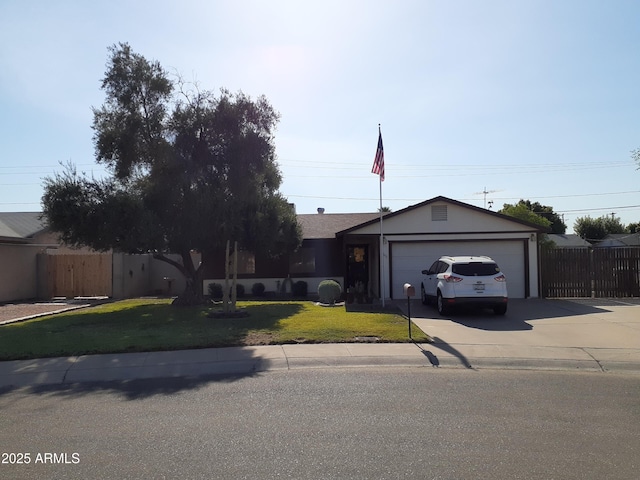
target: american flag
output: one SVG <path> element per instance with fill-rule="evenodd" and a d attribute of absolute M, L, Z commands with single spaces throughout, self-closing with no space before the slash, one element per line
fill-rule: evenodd
<path fill-rule="evenodd" d="M 372 173 L 379 175 L 381 181 L 384 181 L 385 177 L 384 157 L 383 144 L 381 134 L 379 131 L 379 138 L 375 157 L 374 162 L 372 169 Z"/>

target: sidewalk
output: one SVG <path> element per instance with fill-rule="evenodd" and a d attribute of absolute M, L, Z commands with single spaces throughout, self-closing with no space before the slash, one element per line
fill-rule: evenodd
<path fill-rule="evenodd" d="M 224 375 L 252 375 L 260 372 L 309 368 L 415 367 L 476 369 L 493 368 L 570 370 L 575 371 L 640 373 L 640 349 L 599 349 L 496 345 L 452 345 L 443 343 L 423 344 L 351 344 L 313 344 L 218 348 L 162 352 L 110 354 L 0 362 L 0 388 L 96 381 L 121 381 L 138 379 Z"/>

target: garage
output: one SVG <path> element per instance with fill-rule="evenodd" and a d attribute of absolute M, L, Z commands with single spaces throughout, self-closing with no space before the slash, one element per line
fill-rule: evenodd
<path fill-rule="evenodd" d="M 507 290 L 510 298 L 535 298 L 539 295 L 538 254 L 538 242 L 540 234 L 545 232 L 545 227 L 492 211 L 440 196 L 383 216 L 382 223 L 379 219 L 369 221 L 338 233 L 344 237 L 345 244 L 366 243 L 370 245 L 370 282 L 375 292 L 377 285 L 382 285 L 380 293 L 386 298 L 403 299 L 403 284 L 410 283 L 419 291 L 422 277 L 421 272 L 442 256 L 469 255 L 488 256 L 495 260 L 507 278 Z"/>
<path fill-rule="evenodd" d="M 403 284 L 410 283 L 419 291 L 422 270 L 427 268 L 441 256 L 446 255 L 452 256 L 461 255 L 484 255 L 493 258 L 497 263 L 507 278 L 507 287 L 510 298 L 524 298 L 528 296 L 527 280 L 528 274 L 526 266 L 526 241 L 518 239 L 514 240 L 497 240 L 451 241 L 390 242 L 391 296 L 396 299 L 403 298 Z"/>

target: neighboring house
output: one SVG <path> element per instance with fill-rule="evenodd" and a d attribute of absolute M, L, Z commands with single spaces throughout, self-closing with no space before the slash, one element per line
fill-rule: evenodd
<path fill-rule="evenodd" d="M 43 251 L 48 247 L 52 245 L 47 237 L 47 230 L 39 212 L 0 212 L 0 302 L 4 302 L 21 299 L 37 297 L 37 254 Z"/>
<path fill-rule="evenodd" d="M 324 213 L 297 215 L 303 231 L 303 246 L 295 253 L 278 259 L 256 256 L 249 252 L 242 252 L 239 260 L 238 279 L 249 292 L 254 283 L 262 282 L 269 291 L 288 289 L 291 281 L 306 280 L 309 293 L 315 292 L 320 281 L 329 278 L 337 280 L 345 290 L 359 287 L 378 299 L 384 291 L 385 298 L 403 299 L 403 285 L 410 282 L 419 291 L 422 270 L 427 268 L 441 255 L 486 255 L 495 259 L 508 279 L 509 296 L 513 298 L 537 297 L 539 281 L 537 235 L 545 231 L 540 226 L 444 197 L 440 196 L 386 215 L 383 220 L 382 275 L 380 257 L 381 234 L 379 214 L 334 214 Z M 224 252 L 204 251 L 203 256 L 207 263 L 204 278 L 205 292 L 209 283 L 222 283 L 224 278 Z"/>
<path fill-rule="evenodd" d="M 605 238 L 594 245 L 595 248 L 629 247 L 640 247 L 640 233 L 636 233 L 632 234 L 625 233 L 623 234 L 608 234 Z"/>
<path fill-rule="evenodd" d="M 576 234 L 547 234 L 547 237 L 554 242 L 554 248 L 590 248 L 592 247 L 591 243 L 590 243 L 578 235 Z"/>
<path fill-rule="evenodd" d="M 19 244 L 34 243 L 42 233 L 46 231 L 46 223 L 41 219 L 42 212 L 0 212 L 0 241 L 4 243 L 15 243 Z"/>
<path fill-rule="evenodd" d="M 58 234 L 49 230 L 40 212 L 0 212 L 0 303 L 39 298 L 87 296 L 103 295 L 122 298 L 151 294 L 175 294 L 184 289 L 186 282 L 177 270 L 169 264 L 153 259 L 151 254 L 135 255 L 107 252 L 97 252 L 87 248 L 72 248 L 60 243 Z M 199 261 L 199 254 L 194 253 L 196 265 Z M 174 260 L 181 261 L 177 255 Z"/>

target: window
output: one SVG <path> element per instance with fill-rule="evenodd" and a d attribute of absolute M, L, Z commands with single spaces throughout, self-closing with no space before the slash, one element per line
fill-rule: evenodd
<path fill-rule="evenodd" d="M 253 253 L 241 250 L 238 253 L 238 274 L 255 274 L 255 256 Z"/>
<path fill-rule="evenodd" d="M 470 263 L 454 263 L 452 267 L 452 272 L 459 275 L 468 276 L 487 276 L 494 275 L 501 272 L 497 264 L 493 263 L 472 262 Z"/>
<path fill-rule="evenodd" d="M 311 247 L 302 248 L 290 255 L 290 264 L 289 269 L 290 273 L 305 274 L 315 273 L 315 248 Z"/>
<path fill-rule="evenodd" d="M 428 274 L 436 274 L 438 271 L 439 261 L 435 261 L 431 266 L 428 271 Z"/>

